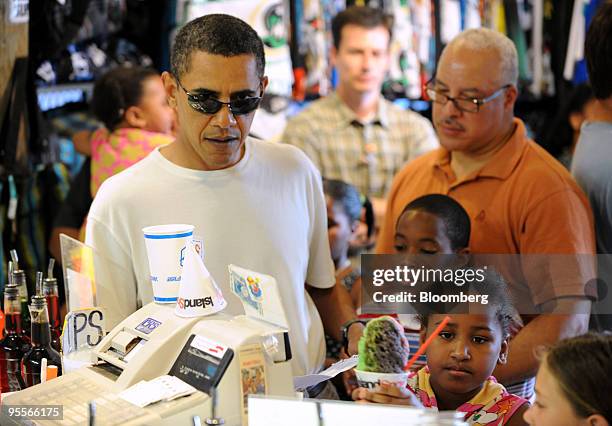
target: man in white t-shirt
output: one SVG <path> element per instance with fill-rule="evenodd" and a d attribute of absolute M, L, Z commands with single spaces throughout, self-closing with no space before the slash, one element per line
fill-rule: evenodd
<path fill-rule="evenodd" d="M 262 43 L 254 30 L 240 19 L 219 14 L 200 17 L 187 24 L 177 33 L 171 55 L 171 73 L 164 72 L 162 76 L 170 104 L 178 115 L 179 129 L 176 141 L 153 152 L 141 162 L 106 181 L 99 190 L 88 217 L 86 241 L 100 254 L 112 259 L 118 272 L 105 280 L 112 283 L 112 291 L 104 290 L 98 295 L 102 305 L 111 311 L 111 321 L 116 322 L 153 299 L 142 227 L 170 223 L 186 223 L 195 225 L 195 233 L 204 239 L 205 264 L 226 295 L 229 314 L 242 314 L 242 305 L 230 293 L 227 265 L 231 263 L 275 277 L 278 282 L 283 303 L 289 319 L 294 373 L 298 375 L 315 372 L 322 366 L 325 350 L 322 321 L 328 334 L 339 338 L 341 326 L 355 317 L 349 296 L 341 286 L 336 286 L 326 232 L 326 210 L 319 174 L 307 157 L 294 147 L 255 140 L 247 136 L 257 107 L 268 82 L 264 74 L 265 62 Z M 348 327 L 349 352 L 356 352 L 356 344 L 361 334 L 361 325 Z"/>

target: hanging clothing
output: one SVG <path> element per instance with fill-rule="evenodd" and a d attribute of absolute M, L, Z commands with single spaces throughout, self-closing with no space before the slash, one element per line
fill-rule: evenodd
<path fill-rule="evenodd" d="M 518 60 L 519 80 L 524 81 L 528 81 L 531 79 L 531 75 L 528 64 L 527 44 L 524 30 L 522 28 L 519 16 L 518 4 L 516 0 L 506 0 L 504 3 L 504 7 L 506 28 L 508 37 L 514 42 L 518 55 Z"/>
<path fill-rule="evenodd" d="M 583 54 L 582 57 L 577 60 L 575 64 L 572 82 L 576 85 L 586 83 L 588 82 L 588 74 L 586 65 L 586 61 Z M 584 20 L 583 24 L 583 34 L 586 39 L 586 32 L 597 9 L 601 2 L 601 0 L 590 0 L 586 1 L 583 9 Z"/>
<path fill-rule="evenodd" d="M 264 44 L 264 50 L 266 59 L 265 74 L 269 79 L 269 84 L 266 90 L 266 94 L 254 119 L 251 129 L 251 133 L 262 139 L 273 141 L 279 140 L 286 123 L 287 111 L 292 94 L 293 72 L 287 33 L 287 22 L 289 10 L 285 6 L 285 2 L 277 0 L 209 0 L 197 2 L 190 2 L 182 19 L 186 22 L 201 16 L 216 13 L 228 14 L 240 18 L 249 24 L 260 36 Z"/>
<path fill-rule="evenodd" d="M 533 0 L 533 23 L 531 45 L 532 43 L 532 55 L 533 59 L 532 68 L 533 73 L 532 80 L 530 87 L 530 91 L 538 98 L 542 95 L 543 75 L 543 28 L 544 0 Z"/>
<path fill-rule="evenodd" d="M 585 27 L 586 27 L 584 12 L 585 0 L 575 0 L 572 13 L 571 26 L 564 67 L 563 76 L 566 80 L 572 80 L 574 73 L 575 63 L 584 58 Z"/>

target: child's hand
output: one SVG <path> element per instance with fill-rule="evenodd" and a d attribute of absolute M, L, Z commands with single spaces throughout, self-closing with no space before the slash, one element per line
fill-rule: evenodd
<path fill-rule="evenodd" d="M 411 391 L 406 388 L 401 388 L 394 385 L 386 384 L 380 384 L 371 391 L 364 388 L 358 388 L 353 391 L 352 397 L 355 401 L 399 405 L 406 405 L 419 408 L 423 408 L 423 406 L 416 396 Z"/>
<path fill-rule="evenodd" d="M 353 369 L 350 369 L 341 373 L 343 385 L 344 385 L 345 389 L 347 395 L 352 395 L 353 391 L 358 387 L 355 373 Z"/>

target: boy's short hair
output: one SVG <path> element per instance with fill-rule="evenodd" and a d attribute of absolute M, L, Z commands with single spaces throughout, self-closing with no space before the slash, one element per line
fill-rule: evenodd
<path fill-rule="evenodd" d="M 93 113 L 96 118 L 102 122 L 109 131 L 113 131 L 118 124 L 123 120 L 124 114 L 128 108 L 139 104 L 143 95 L 143 82 L 149 77 L 159 76 L 157 71 L 149 68 L 139 67 L 126 67 L 122 66 L 113 69 L 101 76 L 95 83 L 92 96 L 91 107 Z"/>
<path fill-rule="evenodd" d="M 184 25 L 177 33 L 171 52 L 171 72 L 177 79 L 189 70 L 192 52 L 197 51 L 228 57 L 243 55 L 253 55 L 256 61 L 258 77 L 263 77 L 265 66 L 264 46 L 262 41 L 255 30 L 245 22 L 238 18 L 224 14 L 208 14 L 195 19 Z"/>
<path fill-rule="evenodd" d="M 471 230 L 470 219 L 464 208 L 456 201 L 450 197 L 442 194 L 429 194 L 420 197 L 407 204 L 398 218 L 398 224 L 405 212 L 412 211 L 422 211 L 437 216 L 444 222 L 447 232 L 447 236 L 451 243 L 452 248 L 456 250 L 468 247 Z"/>
<path fill-rule="evenodd" d="M 514 321 L 515 310 L 508 289 L 507 284 L 500 274 L 495 271 L 491 266 L 486 269 L 481 269 L 480 272 L 484 278 L 482 281 L 473 281 L 460 286 L 450 283 L 443 282 L 430 284 L 427 288 L 428 292 L 439 294 L 450 295 L 462 293 L 473 295 L 487 295 L 487 305 L 495 308 L 495 315 L 499 322 L 504 338 L 509 336 L 511 327 Z M 426 329 L 428 325 L 429 316 L 435 314 L 451 314 L 453 312 L 470 314 L 467 306 L 460 306 L 456 303 L 432 302 L 413 304 L 418 313 L 417 318 L 420 323 L 422 328 Z M 472 270 L 476 273 L 477 268 L 463 267 L 463 271 Z"/>
<path fill-rule="evenodd" d="M 599 7 L 588 29 L 585 42 L 585 56 L 589 78 L 595 97 L 602 100 L 612 96 L 612 67 L 612 1 L 605 0 Z"/>
<path fill-rule="evenodd" d="M 323 179 L 323 190 L 326 195 L 336 202 L 339 202 L 342 206 L 351 223 L 360 219 L 361 215 L 362 205 L 360 196 L 358 190 L 352 185 L 340 180 L 328 179 Z"/>
<path fill-rule="evenodd" d="M 351 6 L 342 11 L 335 16 L 332 21 L 332 31 L 334 47 L 338 50 L 340 43 L 342 30 L 345 25 L 353 25 L 369 29 L 380 27 L 384 27 L 389 33 L 389 41 L 391 41 L 392 35 L 393 20 L 392 16 L 384 14 L 382 10 L 363 6 Z"/>

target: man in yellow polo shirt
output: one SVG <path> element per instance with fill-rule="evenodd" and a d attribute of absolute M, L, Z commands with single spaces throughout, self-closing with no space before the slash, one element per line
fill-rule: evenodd
<path fill-rule="evenodd" d="M 470 216 L 472 227 L 470 248 L 473 253 L 570 255 L 579 254 L 593 255 L 595 246 L 591 210 L 583 193 L 562 165 L 555 160 L 527 136 L 524 124 L 514 116 L 513 109 L 517 96 L 517 52 L 511 40 L 497 32 L 482 28 L 463 32 L 446 47 L 440 58 L 435 78 L 427 84 L 427 92 L 433 103 L 433 121 L 442 147 L 412 161 L 395 177 L 388 200 L 386 214 L 377 245 L 377 253 L 393 253 L 395 224 L 405 205 L 419 196 L 430 193 L 447 194 L 461 203 Z M 533 348 L 585 332 L 588 327 L 592 290 L 586 284 L 592 270 L 588 266 L 578 273 L 563 274 L 551 267 L 548 284 L 527 278 L 527 286 L 521 290 L 531 300 L 537 311 L 551 314 L 523 316 L 525 325 L 510 342 L 509 363 L 497 367 L 494 374 L 502 383 L 510 384 L 534 377 L 538 363 Z"/>

